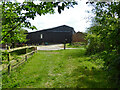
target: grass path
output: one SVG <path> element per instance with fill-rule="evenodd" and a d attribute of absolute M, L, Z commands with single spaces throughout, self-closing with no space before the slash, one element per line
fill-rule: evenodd
<path fill-rule="evenodd" d="M 17 69 L 13 71 L 12 72 L 9 76 L 7 75 L 3 75 L 3 88 L 66 88 L 64 87 L 69 88 L 100 88 L 100 87 L 104 88 L 111 87 L 107 80 L 107 77 L 105 71 L 103 71 L 103 61 L 98 59 L 96 60 L 90 59 L 90 57 L 84 55 L 85 51 L 85 49 L 76 49 L 72 50 L 68 50 L 50 51 L 39 51 L 23 65 L 21 66 Z"/>

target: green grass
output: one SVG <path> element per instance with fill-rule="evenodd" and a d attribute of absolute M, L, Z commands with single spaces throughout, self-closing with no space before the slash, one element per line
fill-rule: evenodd
<path fill-rule="evenodd" d="M 38 51 L 33 57 L 29 58 L 28 62 L 27 62 L 18 68 L 16 70 L 12 71 L 10 75 L 4 74 L 2 80 L 3 88 L 102 88 L 115 87 L 114 85 L 108 82 L 108 77 L 106 76 L 106 72 L 103 70 L 104 66 L 103 67 L 104 62 L 100 59 L 91 59 L 91 57 L 90 56 L 86 56 L 84 55 L 85 51 L 85 49 L 77 49 L 73 50 L 68 50 L 50 51 Z"/>
<path fill-rule="evenodd" d="M 85 44 L 80 42 L 76 42 L 76 43 L 69 44 L 69 43 L 66 44 L 67 48 L 85 48 Z"/>

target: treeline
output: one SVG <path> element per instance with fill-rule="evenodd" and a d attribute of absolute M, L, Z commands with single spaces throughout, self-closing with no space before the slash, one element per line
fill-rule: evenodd
<path fill-rule="evenodd" d="M 86 53 L 90 55 L 90 54 L 94 54 L 99 53 L 99 57 L 103 59 L 105 61 L 105 65 L 106 69 L 109 73 L 108 74 L 109 78 L 117 84 L 120 85 L 120 2 L 95 2 L 97 3 L 91 2 L 87 2 L 87 4 L 90 4 L 94 9 L 92 11 L 95 15 L 94 19 L 92 21 L 92 25 L 89 29 L 88 27 L 88 34 L 86 38 L 87 38 L 88 42 L 87 51 Z"/>

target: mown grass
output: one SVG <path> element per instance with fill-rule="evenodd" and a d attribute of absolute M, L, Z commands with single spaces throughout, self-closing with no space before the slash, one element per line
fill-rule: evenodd
<path fill-rule="evenodd" d="M 105 62 L 100 59 L 96 58 L 97 59 L 85 55 L 85 49 L 81 48 L 83 49 L 66 50 L 52 51 L 39 51 L 23 65 L 16 69 L 17 70 L 12 71 L 10 75 L 4 74 L 2 80 L 3 88 L 106 88 L 115 87 L 114 84 L 109 83 L 108 78 L 106 74 L 106 71 L 103 70 L 104 66 L 103 65 L 104 63 Z"/>

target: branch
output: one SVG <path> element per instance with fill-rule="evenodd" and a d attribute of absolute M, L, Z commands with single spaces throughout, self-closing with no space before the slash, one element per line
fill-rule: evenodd
<path fill-rule="evenodd" d="M 6 33 L 7 34 L 3 36 L 2 39 L 2 40 L 11 32 L 15 29 L 18 27 L 16 26 L 19 26 L 22 22 L 26 21 L 24 19 L 19 23 Z M 25 18 L 25 17 L 26 16 L 22 17 Z"/>

